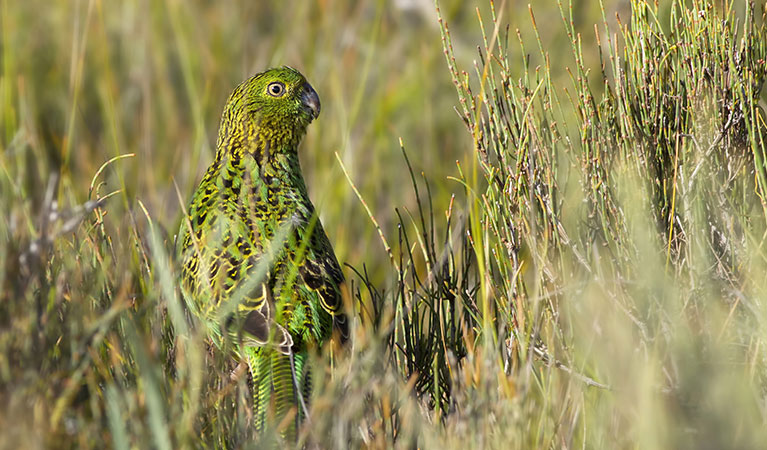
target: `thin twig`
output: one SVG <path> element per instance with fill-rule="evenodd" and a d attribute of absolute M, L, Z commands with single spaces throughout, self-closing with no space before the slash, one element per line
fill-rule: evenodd
<path fill-rule="evenodd" d="M 612 390 L 610 386 L 598 382 L 593 379 L 574 370 L 552 357 L 541 348 L 538 346 L 534 346 L 533 349 L 534 354 L 538 356 L 546 365 L 555 367 L 565 372 L 578 379 L 588 386 L 594 387 L 606 390 Z"/>

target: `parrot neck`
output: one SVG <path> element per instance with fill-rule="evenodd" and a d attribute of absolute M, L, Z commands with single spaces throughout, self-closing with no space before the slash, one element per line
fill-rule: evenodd
<path fill-rule="evenodd" d="M 284 121 L 273 121 L 263 117 L 259 121 L 250 120 L 233 123 L 222 123 L 219 133 L 217 148 L 216 160 L 220 161 L 227 156 L 239 159 L 247 155 L 252 155 L 261 167 L 269 165 L 284 166 L 285 170 L 298 170 L 298 144 L 305 133 L 306 127 L 289 126 L 294 124 Z"/>

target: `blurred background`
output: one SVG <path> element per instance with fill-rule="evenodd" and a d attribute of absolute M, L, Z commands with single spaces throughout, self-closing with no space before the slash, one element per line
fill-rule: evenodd
<path fill-rule="evenodd" d="M 40 202 L 51 173 L 62 172 L 60 200 L 72 206 L 88 200 L 91 179 L 102 164 L 118 155 L 136 155 L 112 164 L 99 179 L 101 195 L 120 189 L 120 197 L 111 199 L 113 214 L 135 209 L 137 199 L 143 202 L 152 218 L 173 236 L 181 216 L 176 184 L 185 203 L 213 157 L 220 113 L 231 90 L 244 79 L 271 66 L 289 65 L 302 71 L 320 94 L 323 115 L 310 128 L 301 149 L 301 162 L 312 196 L 341 261 L 368 266 L 379 282 L 388 263 L 372 225 L 341 171 L 337 154 L 387 235 L 396 231 L 395 207 L 412 209 L 416 202 L 398 142 L 401 137 L 417 174 L 423 170 L 432 187 L 435 212 L 446 210 L 451 194 L 463 192 L 462 186 L 446 177 L 456 175 L 456 161 L 468 162 L 474 157 L 472 140 L 456 111 L 455 90 L 446 67 L 434 4 L 428 0 L 362 1 L 153 1 L 147 0 L 42 2 L 5 0 L 2 4 L 2 81 L 0 85 L 3 165 L 26 201 Z M 450 22 L 457 59 L 470 68 L 481 40 L 477 9 L 489 16 L 489 3 L 448 0 L 439 2 L 445 19 Z M 543 44 L 550 52 L 554 76 L 565 82 L 568 76 L 564 69 L 572 57 L 556 2 L 536 3 L 535 7 Z M 519 27 L 535 63 L 537 52 L 527 2 L 511 0 L 502 13 L 512 32 Z M 593 24 L 602 21 L 598 3 L 580 0 L 571 7 L 576 28 L 582 27 L 585 44 L 594 42 Z M 627 12 L 627 1 L 606 1 L 604 7 L 611 22 L 616 12 Z M 511 54 L 512 61 L 519 61 L 521 74 L 525 55 Z M 596 62 L 596 51 L 586 54 Z"/>

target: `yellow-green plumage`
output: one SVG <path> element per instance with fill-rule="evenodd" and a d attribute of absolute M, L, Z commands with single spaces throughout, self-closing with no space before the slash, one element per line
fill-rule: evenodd
<path fill-rule="evenodd" d="M 345 339 L 347 332 L 341 297 L 342 272 L 308 195 L 298 160 L 298 145 L 309 123 L 319 114 L 320 104 L 316 92 L 298 71 L 284 67 L 262 72 L 247 80 L 235 89 L 227 102 L 222 117 L 215 160 L 204 176 L 189 205 L 188 214 L 180 229 L 177 250 L 182 267 L 182 289 L 189 308 L 210 330 L 216 343 L 226 336 L 233 338 L 239 356 L 247 360 L 253 377 L 256 424 L 259 429 L 280 424 L 292 410 L 296 417 L 281 433 L 292 438 L 305 412 L 302 401 L 307 400 L 310 389 L 310 372 L 305 363 L 310 348 L 320 346 L 330 338 L 335 327 Z"/>

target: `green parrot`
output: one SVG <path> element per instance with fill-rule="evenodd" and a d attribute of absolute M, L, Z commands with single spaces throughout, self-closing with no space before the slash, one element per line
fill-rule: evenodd
<path fill-rule="evenodd" d="M 238 86 L 228 99 L 222 115 L 215 159 L 208 169 L 192 198 L 178 235 L 177 253 L 181 266 L 182 291 L 188 307 L 206 326 L 218 347 L 230 338 L 237 357 L 247 362 L 252 376 L 256 426 L 259 431 L 269 428 L 277 431 L 286 439 L 295 439 L 299 425 L 305 419 L 311 388 L 311 371 L 307 364 L 310 351 L 333 339 L 342 342 L 348 338 L 348 326 L 343 304 L 344 278 L 337 259 L 310 200 L 299 163 L 298 146 L 308 126 L 320 114 L 320 100 L 316 92 L 301 73 L 290 67 L 268 69 L 248 79 Z"/>

